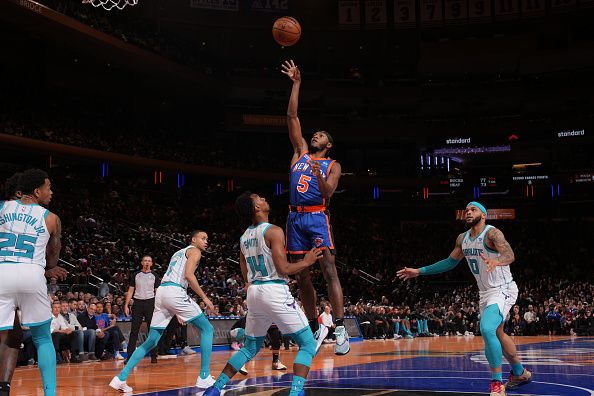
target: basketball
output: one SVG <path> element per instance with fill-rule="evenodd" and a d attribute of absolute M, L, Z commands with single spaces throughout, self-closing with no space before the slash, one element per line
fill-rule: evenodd
<path fill-rule="evenodd" d="M 276 20 L 273 26 L 272 31 L 273 37 L 277 43 L 283 46 L 291 46 L 297 43 L 300 38 L 301 32 L 301 27 L 298 21 L 291 17 L 285 16 Z"/>

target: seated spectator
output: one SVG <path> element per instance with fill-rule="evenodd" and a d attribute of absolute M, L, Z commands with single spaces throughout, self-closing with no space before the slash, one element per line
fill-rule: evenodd
<path fill-rule="evenodd" d="M 547 317 L 548 333 L 550 335 L 558 335 L 561 329 L 561 323 L 560 325 L 561 316 L 559 312 L 559 307 L 557 306 L 551 305 L 547 314 L 546 319 Z"/>
<path fill-rule="evenodd" d="M 105 335 L 106 345 L 108 345 L 109 352 L 118 360 L 124 360 L 124 358 L 119 352 L 121 344 L 124 339 L 123 335 L 117 324 L 117 320 L 115 316 L 104 312 L 104 304 L 100 302 L 96 304 L 95 319 L 97 324 L 97 328 L 101 330 Z M 102 358 L 106 359 L 110 357 L 109 356 Z"/>
<path fill-rule="evenodd" d="M 52 315 L 51 328 L 52 338 L 56 354 L 58 364 L 71 362 L 74 363 L 82 363 L 82 356 L 79 356 L 81 344 L 82 344 L 82 332 L 75 332 L 75 326 L 67 323 L 61 313 L 61 303 L 55 301 L 52 305 Z M 67 302 L 65 304 L 67 307 Z"/>
<path fill-rule="evenodd" d="M 532 304 L 528 304 L 528 309 L 524 314 L 525 328 L 524 335 L 529 336 L 536 335 L 535 331 L 538 318 L 538 317 L 536 313 Z"/>
<path fill-rule="evenodd" d="M 88 352 L 88 360 L 97 360 L 97 358 L 102 356 L 105 348 L 105 335 L 97 326 L 95 319 L 96 304 L 90 304 L 86 310 L 81 314 L 78 315 L 77 318 L 83 329 L 84 335 L 84 344 L 86 347 L 85 352 Z"/>
<path fill-rule="evenodd" d="M 320 314 L 318 319 L 319 323 L 323 325 L 328 328 L 328 333 L 324 341 L 326 343 L 331 342 L 334 338 L 334 332 L 336 325 L 334 324 L 331 312 L 331 307 L 328 303 L 324 308 L 324 311 Z"/>

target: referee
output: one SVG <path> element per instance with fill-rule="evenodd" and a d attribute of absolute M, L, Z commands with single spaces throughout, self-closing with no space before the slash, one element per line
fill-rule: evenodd
<path fill-rule="evenodd" d="M 143 320 L 147 322 L 147 330 L 150 325 L 155 305 L 155 289 L 160 285 L 160 280 L 157 276 L 151 269 L 153 263 L 152 256 L 144 255 L 141 260 L 142 270 L 135 272 L 131 278 L 124 306 L 124 312 L 127 317 L 130 313 L 129 305 L 131 299 L 135 300 L 132 306 L 132 321 L 131 328 L 127 350 L 127 357 L 126 362 L 136 349 L 139 331 Z M 151 352 L 151 363 L 157 363 L 157 350 L 155 347 Z"/>

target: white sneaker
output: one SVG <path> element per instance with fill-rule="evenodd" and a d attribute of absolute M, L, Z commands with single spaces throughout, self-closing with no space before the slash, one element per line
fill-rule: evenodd
<path fill-rule="evenodd" d="M 246 369 L 245 365 L 243 366 L 239 369 L 239 373 L 243 375 L 247 375 L 248 374 L 248 370 Z"/>
<path fill-rule="evenodd" d="M 279 361 L 273 362 L 272 367 L 273 370 L 287 370 L 287 367 Z"/>
<path fill-rule="evenodd" d="M 193 349 L 188 346 L 186 346 L 182 349 L 181 353 L 185 355 L 192 355 L 197 353 L 193 350 Z"/>
<path fill-rule="evenodd" d="M 128 385 L 127 385 L 126 381 L 121 381 L 116 375 L 111 381 L 109 385 L 111 388 L 125 393 L 131 393 L 134 389 Z"/>
<path fill-rule="evenodd" d="M 456 334 L 458 336 L 463 336 L 463 334 L 457 331 Z"/>
<path fill-rule="evenodd" d="M 325 326 L 320 324 L 318 329 L 314 334 L 314 338 L 316 341 L 316 354 L 317 354 L 322 344 L 328 333 L 328 328 Z"/>
<path fill-rule="evenodd" d="M 394 337 L 395 340 L 398 340 L 403 338 L 404 337 L 398 334 L 395 334 Z"/>
<path fill-rule="evenodd" d="M 195 387 L 196 387 L 200 389 L 206 389 L 214 385 L 216 381 L 213 376 L 208 376 L 207 378 L 203 379 L 199 376 L 196 381 Z"/>
<path fill-rule="evenodd" d="M 121 355 L 119 351 L 118 351 L 115 356 L 115 359 L 118 360 L 125 360 L 125 358 Z"/>
<path fill-rule="evenodd" d="M 335 337 L 336 341 L 335 348 L 335 355 L 346 355 L 350 350 L 349 336 L 344 326 L 337 326 L 335 329 Z"/>

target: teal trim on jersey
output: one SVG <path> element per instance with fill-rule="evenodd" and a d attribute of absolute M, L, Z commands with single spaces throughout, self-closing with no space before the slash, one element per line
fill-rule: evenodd
<path fill-rule="evenodd" d="M 311 327 L 307 326 L 294 333 L 288 334 L 287 333 L 287 337 L 296 338 L 294 337 L 298 336 L 303 333 L 307 331 Z"/>
<path fill-rule="evenodd" d="M 39 204 L 35 203 L 26 204 L 22 203 L 23 202 L 19 199 L 20 200 L 16 200 L 17 203 L 24 206 L 40 206 Z"/>
<path fill-rule="evenodd" d="M 13 328 L 12 324 L 11 326 L 1 327 L 0 326 L 0 331 L 12 330 Z"/>
<path fill-rule="evenodd" d="M 0 211 L 4 206 L 6 201 L 0 201 Z"/>
<path fill-rule="evenodd" d="M 499 252 L 497 251 L 492 249 L 487 246 L 486 242 L 486 238 L 483 238 L 483 243 L 484 247 L 488 252 L 496 254 Z"/>
<path fill-rule="evenodd" d="M 150 325 L 149 330 L 151 329 L 158 330 L 165 330 L 166 328 L 167 327 L 162 327 L 151 326 Z"/>
<path fill-rule="evenodd" d="M 247 228 L 250 229 L 254 229 L 261 225 L 261 224 L 265 224 L 263 223 L 259 223 L 256 225 L 251 225 Z"/>
<path fill-rule="evenodd" d="M 169 281 L 165 282 L 164 282 L 159 286 L 175 286 L 179 287 L 183 289 L 186 289 L 183 286 L 177 283 Z"/>
<path fill-rule="evenodd" d="M 484 229 L 473 239 L 470 232 L 472 230 L 467 231 L 469 241 L 472 242 L 474 242 L 477 238 L 485 233 L 485 231 L 489 229 L 491 227 L 488 225 L 486 225 Z"/>
<path fill-rule="evenodd" d="M 40 326 L 51 322 L 52 318 L 50 317 L 49 319 L 41 322 L 27 323 L 22 323 L 22 326 L 29 327 L 31 327 Z"/>
<path fill-rule="evenodd" d="M 45 220 L 47 218 L 49 214 L 49 210 L 46 209 L 46 210 L 43 217 L 44 217 Z"/>
<path fill-rule="evenodd" d="M 268 224 L 264 229 L 262 232 L 262 233 L 263 238 L 266 232 L 272 225 L 273 224 Z"/>
<path fill-rule="evenodd" d="M 22 264 L 22 263 L 10 261 L 0 261 L 0 265 L 5 264 Z"/>
<path fill-rule="evenodd" d="M 273 280 L 256 280 L 251 283 L 254 285 L 273 284 L 282 284 L 286 285 L 287 283 L 285 280 L 277 279 Z"/>

